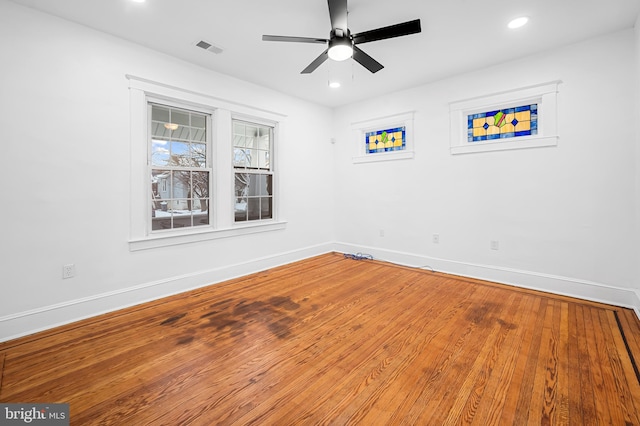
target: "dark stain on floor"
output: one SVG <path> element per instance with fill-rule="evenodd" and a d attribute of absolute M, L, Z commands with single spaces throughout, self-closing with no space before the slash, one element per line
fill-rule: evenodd
<path fill-rule="evenodd" d="M 254 301 L 244 299 L 238 300 L 229 299 L 209 305 L 210 311 L 200 314 L 199 329 L 212 329 L 220 333 L 228 333 L 232 336 L 240 336 L 249 330 L 249 326 L 255 325 L 264 327 L 279 339 L 285 339 L 291 336 L 295 318 L 289 314 L 299 309 L 302 305 L 292 300 L 290 296 L 273 296 L 267 301 L 254 300 Z M 182 345 L 192 343 L 197 336 L 196 332 L 196 336 L 192 335 L 181 336 L 176 343 Z M 180 314 L 163 321 L 162 325 L 173 324 L 187 314 Z"/>
<path fill-rule="evenodd" d="M 182 313 L 182 314 L 175 315 L 167 319 L 160 323 L 160 325 L 170 325 L 175 323 L 186 315 L 186 313 Z"/>

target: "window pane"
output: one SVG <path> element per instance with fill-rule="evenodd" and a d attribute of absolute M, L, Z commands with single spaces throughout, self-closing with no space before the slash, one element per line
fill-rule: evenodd
<path fill-rule="evenodd" d="M 247 219 L 247 198 L 241 198 L 236 198 L 235 207 L 235 220 L 236 222 L 241 221 L 246 221 Z"/>
<path fill-rule="evenodd" d="M 189 171 L 174 171 L 172 183 L 173 183 L 173 189 L 172 198 L 189 198 L 191 195 L 191 176 Z"/>
<path fill-rule="evenodd" d="M 247 150 L 244 150 L 248 152 L 247 157 L 248 163 L 246 167 L 251 168 L 257 168 L 258 166 L 258 154 L 256 150 L 254 149 L 245 149 Z"/>
<path fill-rule="evenodd" d="M 249 176 L 248 195 L 251 196 L 255 196 L 259 195 L 260 183 L 260 181 L 261 175 L 251 174 Z"/>
<path fill-rule="evenodd" d="M 264 170 L 268 170 L 270 166 L 269 163 L 269 151 L 265 151 L 261 150 L 257 151 L 257 155 L 258 159 L 257 167 Z"/>
<path fill-rule="evenodd" d="M 170 139 L 175 140 L 185 141 L 186 142 L 190 140 L 190 129 L 189 127 L 179 126 L 177 124 L 173 123 L 170 125 L 174 126 L 178 126 L 178 127 L 171 131 Z"/>
<path fill-rule="evenodd" d="M 261 136 L 258 141 L 258 148 L 264 150 L 269 150 L 270 148 L 270 138 L 268 133 L 266 136 Z"/>
<path fill-rule="evenodd" d="M 192 112 L 191 122 L 191 126 L 195 128 L 198 128 L 204 130 L 205 128 L 206 120 L 206 116 L 201 114 L 193 113 Z"/>
<path fill-rule="evenodd" d="M 164 122 L 169 122 L 170 120 L 170 110 L 169 108 L 157 105 L 152 105 L 152 119 L 153 121 Z"/>
<path fill-rule="evenodd" d="M 264 179 L 264 182 L 261 188 L 260 194 L 263 195 L 273 195 L 272 180 L 273 176 L 271 175 L 262 175 Z"/>
<path fill-rule="evenodd" d="M 248 185 L 246 185 L 245 194 L 243 195 L 253 196 L 268 195 L 272 195 L 272 175 L 256 174 L 248 174 L 249 180 Z"/>
<path fill-rule="evenodd" d="M 153 217 L 152 215 L 152 230 L 158 230 L 171 229 L 172 227 L 172 219 L 170 214 L 169 214 L 165 217 Z"/>
<path fill-rule="evenodd" d="M 245 198 L 248 194 L 249 186 L 250 174 L 246 173 L 235 173 L 235 194 L 236 198 Z"/>
<path fill-rule="evenodd" d="M 259 220 L 260 218 L 260 199 L 258 198 L 249 198 L 248 201 L 248 220 Z"/>
<path fill-rule="evenodd" d="M 236 134 L 234 136 L 234 147 L 244 147 L 246 146 L 245 139 L 244 135 L 240 135 Z"/>
<path fill-rule="evenodd" d="M 151 161 L 152 165 L 159 166 L 164 166 L 168 164 L 170 156 L 169 153 L 169 145 L 168 141 L 152 139 L 151 154 Z"/>
<path fill-rule="evenodd" d="M 172 108 L 171 115 L 171 122 L 177 124 L 181 126 L 188 126 L 190 125 L 189 112 L 173 109 Z"/>
<path fill-rule="evenodd" d="M 270 197 L 263 197 L 260 199 L 261 209 L 261 218 L 264 219 L 272 218 L 272 198 Z"/>
<path fill-rule="evenodd" d="M 165 139 L 170 139 L 171 135 L 171 130 L 164 128 L 166 127 L 163 125 L 167 123 L 159 122 L 153 122 L 152 125 L 152 135 L 154 138 Z"/>
<path fill-rule="evenodd" d="M 235 121 L 233 124 L 233 131 L 235 135 L 240 135 L 244 136 L 245 131 L 244 130 L 245 126 L 244 123 Z"/>
<path fill-rule="evenodd" d="M 191 127 L 191 134 L 190 138 L 192 141 L 199 142 L 206 142 L 206 130 L 203 128 Z"/>
<path fill-rule="evenodd" d="M 242 167 L 240 168 L 250 167 L 251 163 L 251 150 L 243 148 L 234 148 L 234 156 L 233 163 L 234 167 Z"/>
<path fill-rule="evenodd" d="M 171 207 L 171 212 L 173 219 L 173 227 L 176 228 L 188 227 L 192 226 L 191 205 L 191 200 L 187 199 L 180 199 L 176 200 L 172 200 Z"/>
<path fill-rule="evenodd" d="M 171 171 L 167 170 L 156 170 L 158 169 L 152 171 L 151 188 L 153 196 L 154 201 L 160 202 L 167 199 L 171 198 Z"/>
<path fill-rule="evenodd" d="M 201 199 L 199 200 L 194 200 L 193 224 L 195 226 L 204 225 L 208 225 L 209 223 L 208 204 L 208 200 Z"/>
<path fill-rule="evenodd" d="M 193 195 L 194 198 L 209 198 L 209 172 L 191 172 L 192 177 Z"/>
<path fill-rule="evenodd" d="M 206 144 L 195 143 L 191 145 L 191 155 L 194 167 L 202 167 L 202 168 L 206 167 L 206 157 L 207 153 L 206 148 Z"/>
<path fill-rule="evenodd" d="M 179 166 L 186 166 L 184 158 L 189 156 L 189 151 L 190 147 L 188 143 L 180 142 L 171 142 L 171 164 Z"/>

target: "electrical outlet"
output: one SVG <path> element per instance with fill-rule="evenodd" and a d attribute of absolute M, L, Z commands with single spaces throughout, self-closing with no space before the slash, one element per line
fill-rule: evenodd
<path fill-rule="evenodd" d="M 499 250 L 499 241 L 495 240 L 491 240 L 490 245 L 491 250 Z"/>
<path fill-rule="evenodd" d="M 439 234 L 433 234 L 432 237 L 432 242 L 435 244 L 439 244 Z"/>
<path fill-rule="evenodd" d="M 66 264 L 68 265 L 63 265 L 63 274 L 62 278 L 65 279 L 71 278 L 75 276 L 75 265 L 73 264 Z"/>
<path fill-rule="evenodd" d="M 379 235 L 380 237 L 384 237 L 385 235 L 385 231 L 382 229 L 379 230 Z"/>

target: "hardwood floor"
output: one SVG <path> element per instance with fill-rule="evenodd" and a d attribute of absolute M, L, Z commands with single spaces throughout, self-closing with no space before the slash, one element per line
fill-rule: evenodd
<path fill-rule="evenodd" d="M 586 424 L 640 425 L 640 384 L 632 356 L 640 360 L 640 324 L 631 310 L 372 261 L 349 260 L 338 254 L 329 254 L 0 344 L 0 402 L 70 402 L 72 425 L 110 424 L 119 425 L 305 424 L 432 425 L 468 423 L 481 425 Z"/>

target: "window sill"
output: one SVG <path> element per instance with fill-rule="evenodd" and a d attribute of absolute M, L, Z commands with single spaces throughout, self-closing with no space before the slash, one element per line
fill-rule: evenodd
<path fill-rule="evenodd" d="M 384 152 L 367 154 L 362 156 L 357 156 L 352 159 L 354 164 L 384 161 L 400 160 L 405 159 L 410 159 L 414 158 L 414 151 L 391 151 L 389 152 Z"/>
<path fill-rule="evenodd" d="M 452 154 L 460 154 L 480 152 L 496 151 L 516 149 L 557 146 L 558 142 L 558 136 L 548 136 L 546 137 L 519 138 L 513 139 L 498 139 L 492 142 L 470 142 L 466 145 L 462 146 L 452 146 L 450 150 Z"/>
<path fill-rule="evenodd" d="M 129 241 L 129 251 L 137 251 L 177 245 L 219 239 L 257 233 L 274 231 L 285 229 L 287 222 L 262 222 L 255 224 L 248 224 L 236 225 L 232 228 L 220 229 L 213 230 L 209 229 L 178 234 L 174 233 L 153 234 L 147 237 L 139 239 L 133 239 Z"/>

